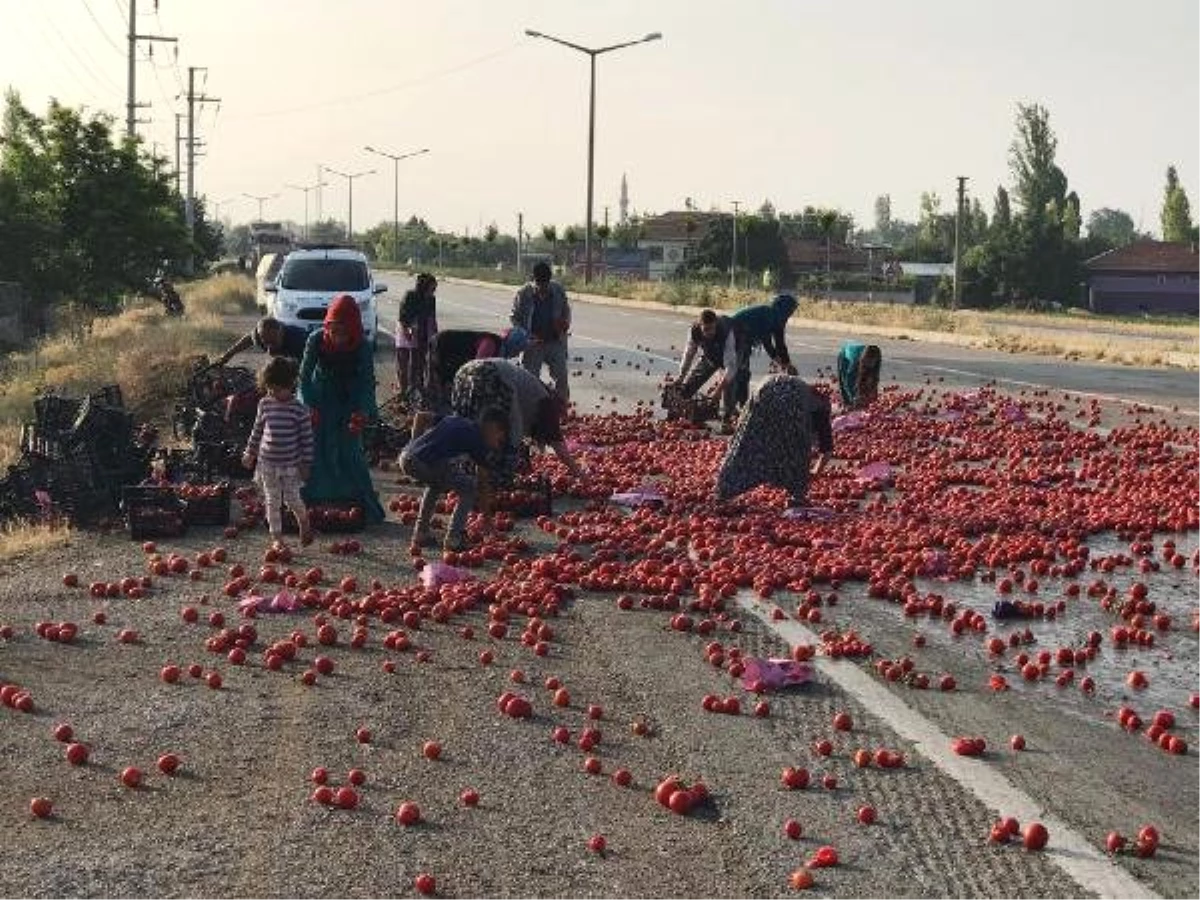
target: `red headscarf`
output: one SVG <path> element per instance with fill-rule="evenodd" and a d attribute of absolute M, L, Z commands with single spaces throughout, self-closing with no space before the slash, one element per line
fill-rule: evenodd
<path fill-rule="evenodd" d="M 359 306 L 350 294 L 341 294 L 334 299 L 328 308 L 324 321 L 322 344 L 324 351 L 331 352 L 356 350 L 363 341 L 364 333 Z M 331 341 L 330 326 L 334 323 L 340 324 L 349 335 L 349 343 L 346 347 L 334 348 Z"/>

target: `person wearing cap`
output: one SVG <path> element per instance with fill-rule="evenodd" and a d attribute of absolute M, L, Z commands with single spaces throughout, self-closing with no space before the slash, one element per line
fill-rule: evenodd
<path fill-rule="evenodd" d="M 415 287 L 407 292 L 400 303 L 395 339 L 397 372 L 400 397 L 407 398 L 414 392 L 416 402 L 424 403 L 432 380 L 429 367 L 429 352 L 431 343 L 438 330 L 436 311 L 436 298 L 437 280 L 431 273 L 422 273 L 417 276 Z"/>
<path fill-rule="evenodd" d="M 518 291 L 514 299 L 511 314 L 511 323 L 514 328 L 522 328 L 528 335 L 529 341 L 522 354 L 521 363 L 529 373 L 539 377 L 543 365 L 548 369 L 557 394 L 565 405 L 569 400 L 567 336 L 571 325 L 571 309 L 565 290 L 560 283 L 551 280 L 550 265 L 539 261 L 533 268 L 533 280 Z"/>
<path fill-rule="evenodd" d="M 516 327 L 497 332 L 463 329 L 452 329 L 438 332 L 430 346 L 430 393 L 433 407 L 441 411 L 448 405 L 451 387 L 455 376 L 461 367 L 472 360 L 494 358 L 510 359 L 519 355 L 527 346 L 528 336 L 524 329 Z"/>
<path fill-rule="evenodd" d="M 253 348 L 266 353 L 272 358 L 282 356 L 292 358 L 299 362 L 303 356 L 309 332 L 305 328 L 283 324 L 273 317 L 267 317 L 260 320 L 252 331 L 238 339 L 229 349 L 214 361 L 213 366 L 221 366 L 226 364 L 234 357 Z"/>

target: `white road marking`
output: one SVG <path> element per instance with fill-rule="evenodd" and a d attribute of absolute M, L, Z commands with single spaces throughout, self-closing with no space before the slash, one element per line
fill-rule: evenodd
<path fill-rule="evenodd" d="M 970 792 L 1000 816 L 1014 816 L 1021 822 L 1042 821 L 1051 836 L 1046 856 L 1083 888 L 1105 898 L 1156 898 L 1158 894 L 1110 859 L 1062 820 L 1046 812 L 1042 806 L 996 770 L 982 761 L 958 756 L 950 748 L 950 739 L 931 722 L 853 663 L 819 656 L 814 658 L 816 667 L 907 741 L 914 744 L 923 757 Z M 819 636 L 794 619 L 771 620 L 770 606 L 743 594 L 737 598 L 738 605 L 760 619 L 766 627 L 792 646 L 802 643 L 820 644 Z"/>

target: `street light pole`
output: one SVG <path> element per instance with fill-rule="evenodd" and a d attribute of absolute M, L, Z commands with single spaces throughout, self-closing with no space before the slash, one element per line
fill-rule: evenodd
<path fill-rule="evenodd" d="M 376 174 L 376 170 L 372 169 L 350 174 L 341 172 L 326 166 L 323 169 L 331 174 L 337 175 L 346 179 L 348 184 L 348 209 L 347 232 L 347 243 L 353 246 L 353 231 L 352 227 L 353 217 L 353 183 L 355 179 L 368 175 Z"/>
<path fill-rule="evenodd" d="M 393 265 L 399 265 L 399 232 L 398 209 L 398 176 L 399 162 L 404 159 L 421 155 L 429 152 L 428 147 L 419 150 L 403 154 L 394 154 L 380 150 L 368 145 L 363 148 L 367 152 L 390 159 L 393 164 L 394 186 L 393 237 Z"/>
<path fill-rule="evenodd" d="M 308 186 L 295 185 L 290 183 L 285 185 L 285 187 L 304 192 L 304 215 L 303 236 L 304 240 L 308 240 L 309 220 L 309 192 L 313 190 L 319 190 L 321 183 Z"/>
<path fill-rule="evenodd" d="M 732 201 L 733 210 L 732 225 L 732 248 L 730 278 L 730 287 L 732 290 L 735 286 L 737 256 L 737 232 L 738 212 L 741 201 Z"/>
<path fill-rule="evenodd" d="M 585 235 L 585 283 L 591 284 L 593 271 L 592 248 L 593 226 L 594 160 L 595 132 L 595 89 L 596 57 L 602 54 L 643 43 L 661 39 L 662 35 L 658 32 L 650 33 L 639 39 L 599 48 L 590 48 L 530 29 L 526 29 L 525 34 L 531 37 L 544 39 L 586 54 L 590 57 L 589 120 L 587 162 L 587 189 Z"/>
<path fill-rule="evenodd" d="M 266 201 L 278 198 L 281 194 L 277 193 L 269 195 L 255 195 L 247 193 L 243 193 L 244 197 L 257 201 L 258 205 L 258 214 L 257 219 L 259 222 L 263 221 L 263 206 Z"/>

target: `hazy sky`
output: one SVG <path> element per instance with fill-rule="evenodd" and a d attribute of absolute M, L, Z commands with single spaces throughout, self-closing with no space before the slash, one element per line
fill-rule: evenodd
<path fill-rule="evenodd" d="M 283 184 L 311 184 L 319 162 L 349 172 L 377 167 L 380 173 L 355 182 L 355 227 L 392 217 L 392 164 L 362 152 L 365 143 L 398 153 L 429 146 L 430 154 L 400 163 L 401 215 L 418 212 L 440 228 L 474 231 L 492 221 L 511 233 L 520 209 L 530 230 L 584 219 L 587 109 L 587 57 L 522 33 L 526 26 L 595 47 L 662 31 L 664 40 L 599 57 L 597 84 L 596 217 L 616 216 L 620 177 L 627 173 L 634 210 L 663 212 L 691 197 L 703 208 L 736 200 L 756 206 L 767 196 L 781 209 L 836 204 L 869 225 L 874 196 L 890 192 L 894 215 L 914 218 L 921 190 L 937 190 L 950 210 L 956 175 L 966 175 L 989 211 L 997 183 L 1009 181 L 1006 163 L 1017 101 L 1043 102 L 1059 138 L 1059 162 L 1087 211 L 1102 206 L 1124 207 L 1143 228 L 1157 230 L 1165 167 L 1174 161 L 1197 212 L 1200 133 L 1200 5 L 1194 0 L 905 0 L 590 0 L 159 0 L 139 0 L 138 31 L 179 36 L 179 67 L 208 66 L 207 91 L 223 101 L 198 119 L 208 154 L 198 167 L 197 190 L 213 201 L 284 192 L 266 205 L 267 218 L 303 218 L 303 195 Z M 39 111 L 50 97 L 124 115 L 126 0 L 0 0 L 0 78 Z M 170 153 L 180 85 L 169 47 L 158 45 L 152 62 L 139 62 L 139 98 L 153 104 L 141 135 Z M 324 193 L 325 212 L 345 218 L 346 182 L 333 178 Z M 221 208 L 236 221 L 253 217 L 258 205 L 242 198 Z"/>

